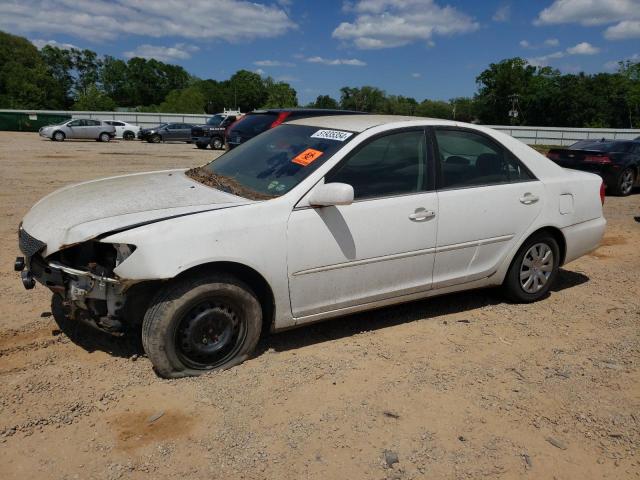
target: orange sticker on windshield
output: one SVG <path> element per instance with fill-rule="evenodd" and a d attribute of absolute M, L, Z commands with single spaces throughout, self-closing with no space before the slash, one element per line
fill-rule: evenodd
<path fill-rule="evenodd" d="M 324 152 L 309 148 L 304 151 L 292 159 L 291 161 L 298 164 L 303 166 L 307 166 L 316 160 L 323 155 Z"/>

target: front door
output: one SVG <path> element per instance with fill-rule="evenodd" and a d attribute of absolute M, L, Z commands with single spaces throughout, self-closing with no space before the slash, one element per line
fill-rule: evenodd
<path fill-rule="evenodd" d="M 435 129 L 435 140 L 439 161 L 440 182 L 438 187 L 439 215 L 436 258 L 433 277 L 434 289 L 469 282 L 490 276 L 495 272 L 509 251 L 522 241 L 522 237 L 542 210 L 544 198 L 544 187 L 513 154 L 485 134 L 461 128 L 444 127 Z"/>
<path fill-rule="evenodd" d="M 314 315 L 397 296 L 428 290 L 431 286 L 436 239 L 438 206 L 437 194 L 433 190 L 433 177 L 428 167 L 425 135 L 422 129 L 401 131 L 373 138 L 357 149 L 325 177 L 325 183 L 340 182 L 352 185 L 355 193 L 355 202 L 347 206 L 314 208 L 306 207 L 294 209 L 290 216 L 288 228 L 288 262 L 291 304 L 294 317 L 312 320 Z"/>

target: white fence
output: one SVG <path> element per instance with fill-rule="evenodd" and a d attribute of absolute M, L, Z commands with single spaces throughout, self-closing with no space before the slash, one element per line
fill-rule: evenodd
<path fill-rule="evenodd" d="M 559 145 L 566 146 L 583 139 L 598 139 L 604 137 L 610 139 L 633 139 L 640 136 L 640 129 L 609 129 L 587 128 L 551 127 L 496 126 L 490 127 L 504 132 L 528 144 L 547 145 Z M 106 120 L 119 120 L 146 127 L 155 126 L 162 123 L 187 123 L 198 124 L 205 123 L 209 115 L 150 113 L 120 112 L 76 111 L 39 111 L 17 110 L 0 110 L 0 112 L 7 112 L 32 114 L 45 113 L 70 115 L 74 118 L 86 118 Z"/>
<path fill-rule="evenodd" d="M 516 138 L 529 145 L 558 145 L 565 146 L 570 145 L 579 140 L 588 139 L 599 139 L 603 138 L 621 140 L 630 140 L 640 137 L 640 129 L 614 129 L 592 128 L 547 127 L 502 126 L 490 126 L 490 127 L 504 132 Z"/>

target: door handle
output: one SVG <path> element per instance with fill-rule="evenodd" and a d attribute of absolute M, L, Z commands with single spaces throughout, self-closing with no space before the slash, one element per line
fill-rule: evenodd
<path fill-rule="evenodd" d="M 539 200 L 539 197 L 533 194 L 529 193 L 525 193 L 519 200 L 522 204 L 527 205 L 529 205 L 535 203 Z"/>
<path fill-rule="evenodd" d="M 432 218 L 436 216 L 436 214 L 434 211 L 423 209 L 425 208 L 419 208 L 415 210 L 415 212 L 409 215 L 409 219 L 415 221 L 421 221 L 426 220 Z"/>

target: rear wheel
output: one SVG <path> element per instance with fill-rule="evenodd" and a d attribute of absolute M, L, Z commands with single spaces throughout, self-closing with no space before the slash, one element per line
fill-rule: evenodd
<path fill-rule="evenodd" d="M 243 362 L 253 351 L 259 339 L 262 322 L 262 310 L 257 297 L 247 285 L 234 277 L 222 274 L 214 274 L 185 279 L 168 284 L 154 299 L 144 318 L 142 330 L 143 346 L 157 373 L 162 377 L 171 378 L 199 375 L 208 371 L 229 368 Z"/>
<path fill-rule="evenodd" d="M 109 134 L 105 132 L 104 132 L 99 135 L 98 140 L 101 142 L 109 142 L 111 138 Z"/>
<path fill-rule="evenodd" d="M 518 303 L 528 303 L 536 301 L 544 297 L 551 287 L 557 275 L 560 258 L 559 247 L 552 235 L 544 232 L 531 236 L 523 245 L 514 258 L 504 281 L 503 286 L 506 296 L 511 300 Z"/>
<path fill-rule="evenodd" d="M 57 131 L 53 133 L 52 139 L 55 141 L 64 141 L 66 137 L 63 131 Z"/>
<path fill-rule="evenodd" d="M 213 137 L 211 141 L 211 148 L 217 150 L 222 149 L 224 144 L 223 143 L 222 139 L 219 137 Z"/>
<path fill-rule="evenodd" d="M 123 134 L 123 139 L 128 141 L 130 140 L 134 140 L 135 138 L 135 134 L 131 131 L 125 131 Z"/>
<path fill-rule="evenodd" d="M 627 168 L 619 174 L 616 184 L 612 189 L 614 194 L 621 196 L 626 196 L 630 195 L 633 189 L 634 184 L 635 180 L 635 175 L 633 169 Z"/>

